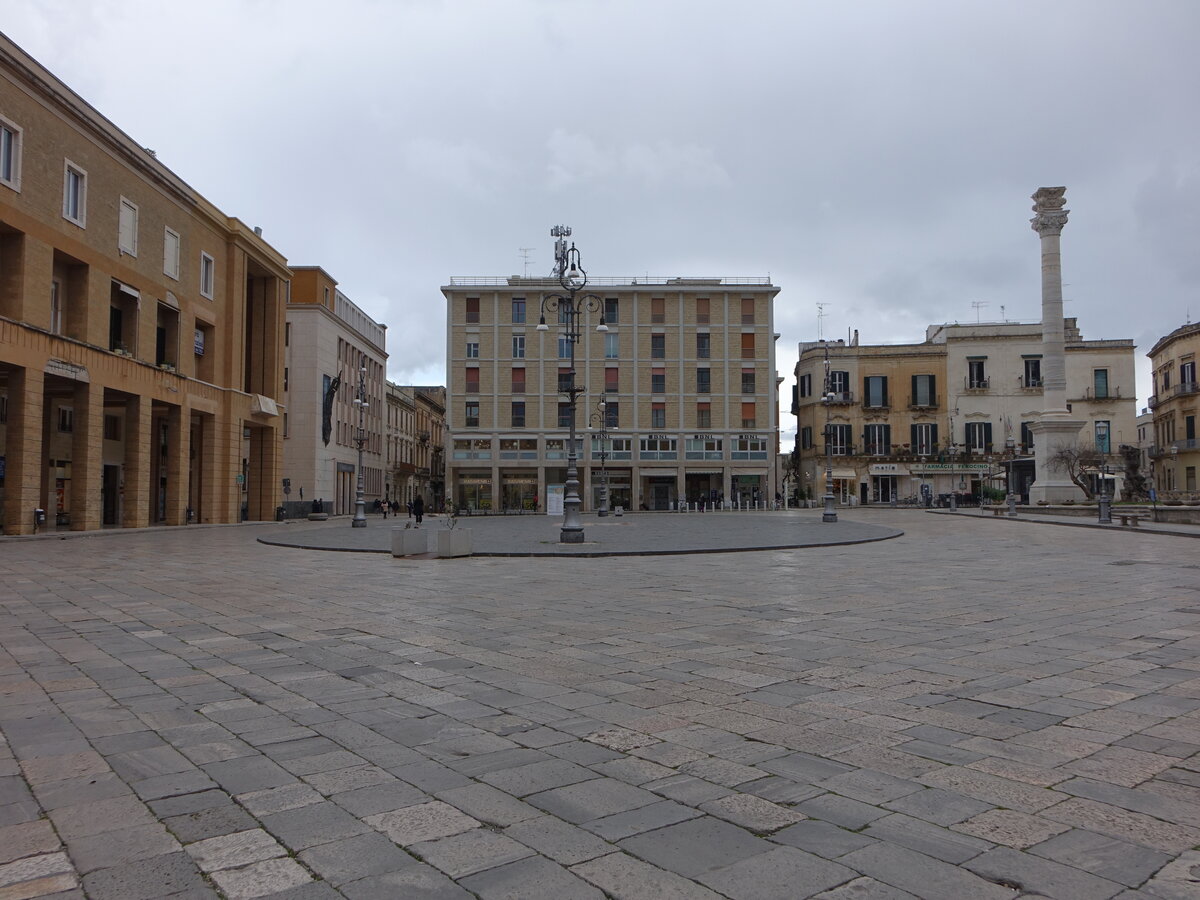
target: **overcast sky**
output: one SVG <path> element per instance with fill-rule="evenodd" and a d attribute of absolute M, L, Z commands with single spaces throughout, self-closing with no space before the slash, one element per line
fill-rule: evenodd
<path fill-rule="evenodd" d="M 865 344 L 919 341 L 930 322 L 1040 319 L 1040 254 L 1028 198 L 1038 186 L 1066 185 L 1071 216 L 1062 238 L 1066 315 L 1077 316 L 1085 338 L 1133 338 L 1138 344 L 1140 405 L 1149 393 L 1147 351 L 1156 339 L 1200 314 L 1200 3 L 1190 0 L 991 2 L 748 2 L 677 0 L 209 0 L 199 3 L 128 0 L 6 0 L 1 29 L 223 211 L 256 226 L 294 265 L 322 265 L 352 300 L 388 326 L 389 378 L 404 383 L 444 383 L 444 303 L 438 288 L 455 275 L 511 275 L 525 271 L 520 248 L 531 248 L 529 272 L 548 273 L 552 260 L 551 225 L 567 223 L 592 275 L 770 276 L 782 289 L 775 306 L 785 410 L 799 342 L 817 338 L 817 303 L 827 304 L 823 332 L 834 339 L 857 327 Z"/>

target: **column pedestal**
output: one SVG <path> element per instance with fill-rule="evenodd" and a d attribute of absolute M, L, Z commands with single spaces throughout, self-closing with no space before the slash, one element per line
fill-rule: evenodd
<path fill-rule="evenodd" d="M 1034 482 L 1030 487 L 1029 496 L 1030 504 L 1045 501 L 1052 503 L 1082 499 L 1082 492 L 1065 471 L 1051 465 L 1051 461 L 1060 448 L 1077 446 L 1080 430 L 1086 422 L 1080 419 L 1052 417 L 1040 420 L 1028 426 L 1034 436 L 1036 473 Z"/>

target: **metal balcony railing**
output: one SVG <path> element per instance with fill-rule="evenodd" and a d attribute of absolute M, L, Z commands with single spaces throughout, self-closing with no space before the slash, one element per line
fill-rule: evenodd
<path fill-rule="evenodd" d="M 1026 390 L 1041 390 L 1043 387 L 1043 379 L 1039 377 L 1018 376 L 1018 381 L 1019 387 Z"/>
<path fill-rule="evenodd" d="M 964 390 L 971 391 L 985 391 L 990 389 L 990 378 L 986 377 L 978 378 L 972 378 L 968 377 L 964 379 Z"/>
<path fill-rule="evenodd" d="M 1095 401 L 1116 400 L 1121 399 L 1121 391 L 1119 387 L 1111 387 L 1103 391 L 1097 392 L 1094 387 L 1085 388 L 1082 397 L 1075 398 L 1082 401 Z"/>
<path fill-rule="evenodd" d="M 832 405 L 850 405 L 854 403 L 854 395 L 853 391 L 831 391 L 827 396 L 827 402 Z"/>
<path fill-rule="evenodd" d="M 940 406 L 939 399 L 936 395 L 931 397 L 919 398 L 910 396 L 909 401 L 909 409 L 919 409 L 936 408 Z"/>

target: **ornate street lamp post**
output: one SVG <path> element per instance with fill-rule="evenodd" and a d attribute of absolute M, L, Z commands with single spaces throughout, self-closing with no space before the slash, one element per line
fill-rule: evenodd
<path fill-rule="evenodd" d="M 357 474 L 355 514 L 352 520 L 352 527 L 359 528 L 366 527 L 364 488 L 363 457 L 363 449 L 366 439 L 364 420 L 366 409 L 369 405 L 366 398 L 365 379 L 367 370 L 366 365 L 366 356 L 362 355 L 360 363 L 359 381 L 356 398 L 354 402 L 358 407 L 358 426 L 355 441 L 358 453 L 357 458 Z"/>
<path fill-rule="evenodd" d="M 608 456 L 608 441 L 606 409 L 607 405 L 603 396 L 596 405 L 596 411 L 591 414 L 591 421 L 595 425 L 599 444 L 599 451 L 598 455 L 601 463 L 601 483 L 599 503 L 597 511 L 597 516 L 606 517 L 609 513 L 609 496 L 606 463 Z"/>
<path fill-rule="evenodd" d="M 557 238 L 555 273 L 565 294 L 548 294 L 541 302 L 541 314 L 537 330 L 543 332 L 548 331 L 545 312 L 558 313 L 558 323 L 564 328 L 561 336 L 568 348 L 569 368 L 565 383 L 559 385 L 559 392 L 567 395 L 569 402 L 569 450 L 564 502 L 564 518 L 560 536 L 561 543 L 582 543 L 584 539 L 577 467 L 576 416 L 579 395 L 587 389 L 576 385 L 575 348 L 581 337 L 580 318 L 586 312 L 600 312 L 598 332 L 608 332 L 603 315 L 603 299 L 596 295 L 579 293 L 587 284 L 586 271 L 581 267 L 579 254 L 573 242 L 568 250 L 564 238 L 572 234 L 568 226 L 554 226 L 550 235 Z"/>
<path fill-rule="evenodd" d="M 832 470 L 832 440 L 831 405 L 834 399 L 831 383 L 829 351 L 828 342 L 824 344 L 824 384 L 823 403 L 825 407 L 825 434 L 826 456 L 824 505 L 822 523 L 836 523 L 838 518 L 834 505 Z"/>

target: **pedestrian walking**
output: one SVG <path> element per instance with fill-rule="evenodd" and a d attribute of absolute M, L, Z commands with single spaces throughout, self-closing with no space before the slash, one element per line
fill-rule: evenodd
<path fill-rule="evenodd" d="M 412 502 L 412 512 L 418 527 L 421 525 L 423 519 L 424 509 L 424 503 L 422 495 L 417 495 Z"/>

